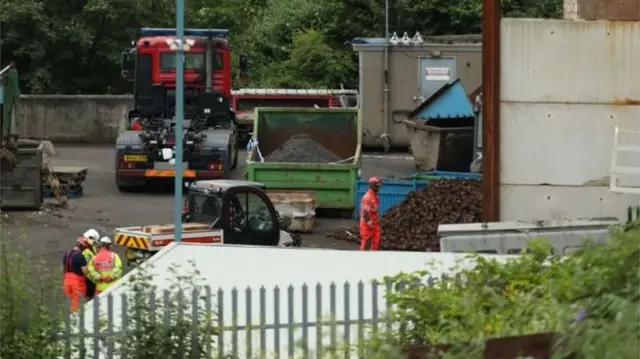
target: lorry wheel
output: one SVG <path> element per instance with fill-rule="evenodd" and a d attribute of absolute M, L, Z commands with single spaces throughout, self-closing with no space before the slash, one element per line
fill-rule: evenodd
<path fill-rule="evenodd" d="M 127 193 L 134 192 L 139 189 L 143 186 L 124 180 L 123 178 L 116 176 L 116 187 L 117 185 L 119 191 L 123 193 Z"/>
<path fill-rule="evenodd" d="M 230 175 L 232 170 L 233 170 L 233 154 L 231 145 L 230 144 L 227 148 L 227 160 L 226 162 L 227 166 L 225 169 L 225 177 L 223 178 L 229 178 Z"/>
<path fill-rule="evenodd" d="M 117 186 L 119 191 L 122 193 L 130 193 L 135 192 L 138 187 L 132 186 Z"/>
<path fill-rule="evenodd" d="M 234 144 L 233 154 L 233 158 L 232 162 L 231 167 L 232 170 L 236 168 L 238 163 L 238 148 L 237 143 L 235 146 Z"/>

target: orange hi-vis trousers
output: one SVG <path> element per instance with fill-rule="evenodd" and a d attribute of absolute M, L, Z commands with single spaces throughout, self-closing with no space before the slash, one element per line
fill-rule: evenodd
<path fill-rule="evenodd" d="M 381 237 L 381 233 L 379 224 L 369 227 L 365 224 L 361 224 L 360 228 L 361 242 L 360 250 L 368 250 L 375 251 L 379 250 L 379 248 Z"/>
<path fill-rule="evenodd" d="M 79 310 L 81 297 L 86 296 L 86 285 L 84 276 L 81 276 L 70 272 L 64 274 L 63 286 L 64 292 L 66 297 L 70 298 L 70 311 L 73 312 Z"/>

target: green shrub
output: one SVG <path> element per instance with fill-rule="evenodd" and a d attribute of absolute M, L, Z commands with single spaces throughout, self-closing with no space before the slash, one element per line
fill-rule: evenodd
<path fill-rule="evenodd" d="M 123 299 L 127 304 L 127 334 L 113 339 L 114 353 L 119 356 L 134 359 L 159 358 L 211 358 L 207 353 L 216 353 L 215 342 L 217 334 L 214 310 L 215 308 L 212 292 L 201 284 L 202 279 L 193 262 L 189 262 L 193 269 L 186 274 L 180 274 L 178 265 L 171 268 L 172 280 L 168 290 L 161 291 L 152 283 L 153 267 L 148 265 L 138 270 L 128 283 L 130 289 Z M 110 338 L 101 339 L 100 348 L 108 348 Z M 107 297 L 102 296 L 100 308 L 106 308 Z M 105 310 L 102 309 L 102 328 L 105 324 Z M 121 313 L 114 313 L 115 317 Z"/>
<path fill-rule="evenodd" d="M 55 337 L 56 331 L 60 328 L 61 318 L 64 302 L 61 296 L 61 289 L 60 276 L 53 271 L 47 269 L 43 262 L 28 257 L 29 253 L 23 235 L 19 233 L 13 233 L 0 226 L 0 358 L 19 358 L 42 359 L 57 358 L 61 353 L 61 347 Z"/>
<path fill-rule="evenodd" d="M 543 240 L 533 241 L 526 252 L 517 258 L 502 262 L 469 254 L 477 260 L 473 268 L 461 269 L 455 278 L 441 278 L 429 281 L 429 270 L 386 278 L 401 289 L 387 295 L 387 301 L 395 307 L 387 315 L 397 329 L 390 332 L 381 329 L 366 342 L 347 348 L 325 348 L 323 358 L 342 358 L 345 351 L 362 352 L 364 357 L 376 359 L 406 358 L 401 349 L 414 344 L 455 344 L 447 358 L 480 358 L 484 339 L 552 331 L 561 334 L 556 356 L 575 351 L 580 359 L 623 358 L 640 358 L 640 230 L 626 227 L 627 231 L 616 230 L 608 242 L 601 244 L 589 243 L 581 249 L 561 258 L 551 256 L 550 246 Z M 151 283 L 153 268 L 148 266 L 132 278 L 126 295 L 128 330 L 124 336 L 106 336 L 106 298 L 100 298 L 101 318 L 99 323 L 102 335 L 99 344 L 101 352 L 112 345 L 115 355 L 136 359 L 184 357 L 205 358 L 209 349 L 215 358 L 217 332 L 212 294 L 201 283 L 200 275 L 195 268 L 185 275 L 179 275 L 176 266 L 169 290 L 161 292 Z M 21 235 L 0 230 L 0 358 L 60 358 L 66 342 L 57 335 L 64 332 L 62 326 L 65 308 L 61 295 L 61 275 L 29 257 Z M 76 337 L 72 342 L 73 355 L 89 352 L 89 344 Z M 72 331 L 77 333 L 78 315 L 73 315 Z"/>
<path fill-rule="evenodd" d="M 387 278 L 397 285 L 404 284 L 404 289 L 386 295 L 387 299 L 395 308 L 389 315 L 403 330 L 372 339 L 368 346 L 378 347 L 392 343 L 397 347 L 420 344 L 464 343 L 466 358 L 472 357 L 469 352 L 479 353 L 486 338 L 529 334 L 550 331 L 560 333 L 563 338 L 563 350 L 577 352 L 580 358 L 637 358 L 640 354 L 640 315 L 638 309 L 640 302 L 640 230 L 625 231 L 615 230 L 609 242 L 602 244 L 589 243 L 581 249 L 562 258 L 550 256 L 551 248 L 544 240 L 533 241 L 526 253 L 505 263 L 474 255 L 477 264 L 471 269 L 461 269 L 456 280 L 436 280 L 433 286 L 426 285 L 429 275 L 429 270 Z"/>
<path fill-rule="evenodd" d="M 62 273 L 58 270 L 51 271 L 51 266 L 29 257 L 24 236 L 2 229 L 0 239 L 0 358 L 57 359 L 69 354 L 75 358 L 93 358 L 93 327 L 85 327 L 84 332 L 89 335 L 80 335 L 81 319 L 93 318 L 92 310 L 87 310 L 87 304 L 77 313 L 69 313 L 66 300 L 62 293 Z M 107 335 L 107 310 L 109 299 L 103 295 L 99 300 L 100 315 L 98 322 L 100 337 L 98 342 L 99 352 L 104 355 L 111 346 L 115 356 L 135 359 L 158 358 L 211 358 L 206 351 L 217 353 L 214 340 L 217 335 L 214 311 L 208 309 L 208 303 L 215 309 L 212 293 L 200 284 L 201 278 L 195 269 L 184 275 L 178 275 L 179 266 L 172 268 L 172 283 L 169 289 L 161 292 L 151 284 L 153 268 L 138 271 L 129 284 L 131 288 L 124 297 L 127 304 L 127 333 L 123 335 Z M 122 312 L 114 312 L 112 317 L 117 318 Z"/>

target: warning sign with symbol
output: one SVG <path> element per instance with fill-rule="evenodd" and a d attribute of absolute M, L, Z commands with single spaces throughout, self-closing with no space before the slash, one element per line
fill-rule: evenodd
<path fill-rule="evenodd" d="M 425 67 L 424 71 L 425 79 L 429 81 L 450 81 L 450 68 L 446 67 Z"/>

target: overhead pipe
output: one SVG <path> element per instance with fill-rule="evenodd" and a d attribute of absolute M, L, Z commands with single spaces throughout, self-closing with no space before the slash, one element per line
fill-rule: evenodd
<path fill-rule="evenodd" d="M 483 67 L 482 76 L 483 85 L 482 104 L 482 121 L 483 193 L 483 218 L 485 222 L 494 222 L 500 220 L 500 37 L 501 15 L 501 5 L 499 0 L 483 0 L 483 26 L 482 63 Z"/>
<path fill-rule="evenodd" d="M 385 0 L 385 33 L 384 54 L 383 91 L 383 107 L 384 131 L 381 137 L 383 141 L 383 146 L 385 151 L 389 150 L 391 146 L 391 141 L 389 135 L 389 119 L 390 115 L 389 106 L 389 95 L 390 91 L 389 82 L 389 0 Z"/>

